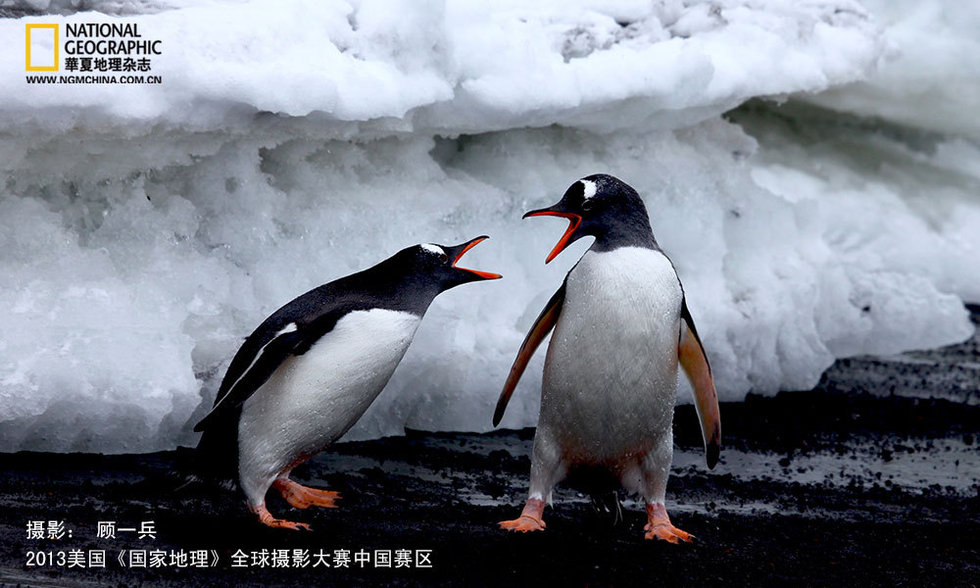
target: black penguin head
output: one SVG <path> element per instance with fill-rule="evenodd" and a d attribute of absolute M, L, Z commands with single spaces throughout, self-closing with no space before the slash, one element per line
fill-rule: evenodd
<path fill-rule="evenodd" d="M 522 217 L 539 216 L 557 216 L 569 219 L 569 226 L 546 259 L 547 264 L 570 244 L 585 236 L 595 236 L 596 242 L 595 247 L 599 250 L 609 250 L 624 246 L 656 247 L 645 206 L 637 192 L 629 185 L 615 177 L 604 174 L 594 174 L 581 179 L 571 185 L 558 203 L 549 207 L 528 212 Z"/>
<path fill-rule="evenodd" d="M 417 245 L 402 251 L 410 256 L 415 272 L 426 280 L 438 284 L 440 292 L 462 284 L 477 281 L 498 279 L 503 277 L 499 274 L 460 267 L 456 265 L 464 254 L 479 243 L 489 238 L 488 236 L 481 236 L 455 246 L 449 246 L 427 243 Z"/>

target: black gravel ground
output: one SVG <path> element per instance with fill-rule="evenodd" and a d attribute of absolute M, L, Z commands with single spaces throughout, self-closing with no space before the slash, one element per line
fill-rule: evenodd
<path fill-rule="evenodd" d="M 341 509 L 296 511 L 270 494 L 270 510 L 280 516 L 313 524 L 313 533 L 261 528 L 234 492 L 192 486 L 177 492 L 171 472 L 177 453 L 117 456 L 20 453 L 0 456 L 0 586 L 451 585 L 672 586 L 979 586 L 980 573 L 980 339 L 966 343 L 936 351 L 837 362 L 814 390 L 761 397 L 722 406 L 724 441 L 721 464 L 711 473 L 705 469 L 693 407 L 677 408 L 675 464 L 668 488 L 668 507 L 675 525 L 698 536 L 694 544 L 678 546 L 642 540 L 643 506 L 631 499 L 624 501 L 624 521 L 614 526 L 610 517 L 595 513 L 585 497 L 568 488 L 556 493 L 555 508 L 546 511 L 547 531 L 526 536 L 498 531 L 495 522 L 516 516 L 525 497 L 532 429 L 483 435 L 410 433 L 407 437 L 341 444 L 297 471 L 297 480 L 342 492 Z M 46 535 L 59 529 L 49 521 L 64 522 L 62 539 L 29 539 L 29 525 Z M 116 521 L 116 538 L 97 538 L 98 521 Z M 139 538 L 138 527 L 150 520 L 156 536 Z M 142 554 L 161 566 L 130 567 Z M 92 567 L 90 560 L 105 552 L 105 567 Z M 350 567 L 338 567 L 349 550 Z"/>

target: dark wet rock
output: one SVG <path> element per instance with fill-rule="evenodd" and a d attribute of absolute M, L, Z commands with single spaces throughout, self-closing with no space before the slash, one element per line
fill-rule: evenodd
<path fill-rule="evenodd" d="M 724 447 L 718 468 L 706 471 L 694 407 L 678 406 L 675 422 L 675 457 L 667 504 L 673 523 L 697 536 L 696 544 L 679 546 L 643 541 L 644 508 L 633 499 L 625 499 L 621 524 L 596 514 L 585 495 L 561 486 L 545 514 L 546 532 L 514 536 L 498 530 L 497 521 L 516 517 L 526 496 L 533 430 L 503 431 L 482 435 L 410 432 L 405 437 L 339 444 L 295 471 L 297 480 L 342 492 L 340 509 L 297 511 L 271 493 L 267 504 L 275 515 L 312 524 L 312 534 L 260 528 L 236 492 L 195 485 L 176 491 L 179 481 L 171 475 L 178 453 L 109 456 L 24 453 L 0 455 L 0 586 L 291 586 L 304 585 L 453 586 L 548 585 L 591 586 L 770 586 L 971 586 L 980 578 L 980 460 L 975 445 L 980 416 L 975 379 L 980 353 L 975 339 L 959 346 L 889 358 L 855 358 L 835 363 L 815 390 L 766 397 L 750 395 L 745 402 L 723 404 Z M 318 567 L 230 567 L 234 553 L 343 551 L 431 550 L 432 568 Z M 196 549 L 212 550 L 219 558 L 217 567 L 122 569 L 116 559 L 122 550 L 159 550 L 169 553 Z M 25 567 L 29 551 L 107 550 L 106 568 Z M 97 539 L 98 520 L 133 526 L 150 519 L 155 523 L 156 539 L 139 540 L 132 535 Z M 62 520 L 75 534 L 56 541 L 27 538 L 28 522 Z"/>

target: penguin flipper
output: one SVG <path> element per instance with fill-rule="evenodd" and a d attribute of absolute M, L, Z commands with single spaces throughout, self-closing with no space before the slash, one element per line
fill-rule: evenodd
<path fill-rule="evenodd" d="M 682 299 L 681 317 L 682 321 L 678 350 L 679 361 L 691 382 L 705 446 L 707 467 L 711 469 L 717 464 L 720 452 L 721 436 L 720 412 L 711 368 L 691 315 L 686 303 L 686 299 Z"/>
<path fill-rule="evenodd" d="M 195 425 L 193 431 L 202 431 L 221 417 L 244 403 L 257 389 L 263 385 L 288 356 L 303 348 L 306 338 L 301 330 L 286 331 L 276 336 L 252 353 L 248 341 L 235 357 L 212 409 L 204 418 Z M 236 363 L 241 364 L 240 357 L 251 361 L 246 369 L 235 369 Z M 237 373 L 237 377 L 230 377 Z"/>
<path fill-rule="evenodd" d="M 526 366 L 536 350 L 544 339 L 551 331 L 557 322 L 565 298 L 567 279 L 550 299 L 529 331 L 519 350 L 497 403 L 493 419 L 493 425 L 497 426 L 501 420 L 507 405 Z"/>

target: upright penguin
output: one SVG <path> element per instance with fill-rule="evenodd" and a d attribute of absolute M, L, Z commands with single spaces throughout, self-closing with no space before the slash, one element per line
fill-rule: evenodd
<path fill-rule="evenodd" d="M 597 173 L 573 183 L 556 205 L 526 213 L 524 217 L 549 215 L 567 218 L 571 224 L 546 259 L 547 264 L 572 242 L 589 234 L 596 240 L 567 275 L 530 330 L 519 351 L 499 399 L 493 420 L 496 427 L 530 358 L 547 334 L 554 328 L 545 363 L 539 420 L 533 446 L 529 496 L 519 519 L 499 523 L 503 529 L 525 532 L 545 529 L 542 513 L 556 483 L 580 469 L 590 481 L 606 477 L 645 499 L 647 516 L 646 538 L 689 542 L 693 536 L 671 525 L 663 502 L 672 456 L 672 422 L 679 360 L 693 383 L 709 469 L 717 463 L 720 450 L 720 415 L 711 371 L 674 268 L 656 242 L 644 204 L 634 188 L 611 176 Z"/>
<path fill-rule="evenodd" d="M 468 250 L 488 237 L 482 236 L 452 248 L 428 243 L 409 247 L 373 267 L 320 286 L 296 298 L 268 317 L 246 340 L 233 359 L 219 389 L 212 409 L 193 429 L 204 433 L 197 448 L 198 469 L 211 477 L 238 479 L 250 508 L 266 526 L 310 530 L 307 524 L 274 518 L 265 506 L 265 494 L 272 485 L 293 508 L 333 507 L 339 493 L 305 487 L 289 479 L 290 471 L 343 435 L 361 417 L 386 384 L 405 353 L 427 308 L 439 293 L 468 282 L 501 278 L 496 274 L 457 267 L 457 263 Z"/>

